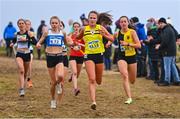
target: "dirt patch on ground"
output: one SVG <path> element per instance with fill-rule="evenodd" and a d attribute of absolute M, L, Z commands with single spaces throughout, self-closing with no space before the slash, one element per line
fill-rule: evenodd
<path fill-rule="evenodd" d="M 50 79 L 47 70 L 46 66 L 46 62 L 43 60 L 39 61 L 35 60 L 33 63 L 33 72 L 32 76 L 34 87 L 30 89 L 26 89 L 26 94 L 24 98 L 20 98 L 18 95 L 18 80 L 17 69 L 16 64 L 14 59 L 10 58 L 0 57 L 0 118 L 9 117 L 30 117 L 59 118 L 57 117 L 66 118 L 105 118 L 140 117 L 157 117 L 155 118 L 164 117 L 180 117 L 180 86 L 159 87 L 153 83 L 153 81 L 142 78 L 138 78 L 135 84 L 131 86 L 133 94 L 134 103 L 130 105 L 125 105 L 124 102 L 126 98 L 124 91 L 122 87 L 122 81 L 118 72 L 109 71 L 105 71 L 103 77 L 103 82 L 101 86 L 97 86 L 97 110 L 95 111 L 90 109 L 90 105 L 91 103 L 88 94 L 88 82 L 86 73 L 84 69 L 83 70 L 78 81 L 81 92 L 76 98 L 72 92 L 72 84 L 65 80 L 65 94 L 62 101 L 58 105 L 58 109 L 50 109 L 50 83 L 49 85 Z"/>

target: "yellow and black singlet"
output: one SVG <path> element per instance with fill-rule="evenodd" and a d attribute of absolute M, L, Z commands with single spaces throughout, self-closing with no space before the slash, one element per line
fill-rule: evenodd
<path fill-rule="evenodd" d="M 100 25 L 95 25 L 97 26 L 93 29 L 92 30 L 89 26 L 85 26 L 84 34 L 83 38 L 85 43 L 85 54 L 93 54 L 102 53 L 106 50 L 104 48 L 103 40 L 102 36 L 99 31 L 100 29 Z"/>
<path fill-rule="evenodd" d="M 134 43 L 131 33 L 133 30 L 134 29 L 127 29 L 129 30 L 125 33 L 121 33 L 123 32 L 119 31 L 118 38 L 119 48 L 119 52 L 121 56 L 132 56 L 136 55 L 136 52 L 134 47 L 128 46 L 122 46 L 120 43 L 120 41 L 124 41 L 128 43 Z"/>

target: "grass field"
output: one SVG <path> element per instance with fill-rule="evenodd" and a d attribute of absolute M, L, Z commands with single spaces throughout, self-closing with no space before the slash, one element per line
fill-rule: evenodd
<path fill-rule="evenodd" d="M 58 108 L 54 110 L 50 108 L 50 80 L 46 66 L 46 62 L 43 60 L 34 60 L 33 65 L 33 69 L 32 78 L 34 87 L 30 89 L 26 89 L 26 94 L 24 98 L 20 98 L 18 95 L 18 80 L 17 67 L 14 58 L 8 58 L 1 54 L 0 59 L 0 118 L 9 118 L 13 117 L 20 118 L 29 118 L 33 117 L 42 118 L 124 118 L 124 117 L 128 118 L 137 117 L 135 118 L 143 117 L 164 118 L 171 117 L 169 118 L 180 117 L 180 86 L 160 87 L 154 84 L 152 80 L 147 80 L 144 78 L 138 78 L 135 85 L 131 85 L 131 90 L 132 88 L 134 102 L 130 105 L 125 105 L 124 102 L 126 98 L 124 91 L 122 87 L 122 81 L 118 72 L 110 71 L 104 71 L 102 86 L 97 86 L 97 110 L 95 111 L 90 109 L 90 105 L 91 103 L 88 94 L 88 81 L 86 73 L 84 69 L 83 69 L 78 82 L 81 92 L 77 97 L 74 96 L 72 90 L 72 84 L 65 80 L 65 94 L 62 101 L 58 103 Z"/>

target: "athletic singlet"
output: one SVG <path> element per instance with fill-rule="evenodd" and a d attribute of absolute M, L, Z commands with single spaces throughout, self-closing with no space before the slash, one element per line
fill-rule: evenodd
<path fill-rule="evenodd" d="M 93 54 L 102 53 L 106 50 L 104 48 L 103 40 L 102 36 L 99 31 L 100 29 L 100 25 L 95 25 L 97 26 L 93 29 L 90 28 L 90 26 L 85 26 L 84 35 L 83 40 L 84 38 L 85 46 L 85 54 Z"/>
<path fill-rule="evenodd" d="M 30 38 L 27 31 L 26 32 L 22 34 L 19 32 L 17 32 L 16 38 L 17 44 L 17 48 L 29 48 L 30 44 Z M 26 39 L 25 41 L 22 41 L 23 38 L 23 40 Z"/>
<path fill-rule="evenodd" d="M 71 47 L 70 52 L 70 56 L 84 56 L 84 49 L 83 44 L 84 46 L 84 40 L 78 39 L 80 40 L 76 39 L 76 35 L 73 34 L 71 37 L 73 41 L 77 41 L 80 45 L 78 46 L 74 46 L 76 47 L 80 50 L 76 50 L 72 49 L 75 47 Z"/>
<path fill-rule="evenodd" d="M 132 33 L 133 29 L 127 29 L 129 30 L 125 33 L 122 33 L 120 30 L 118 36 L 119 50 L 120 54 L 124 56 L 132 56 L 136 54 L 135 48 L 130 46 L 122 46 L 120 43 L 120 41 L 124 41 L 128 43 L 133 43 L 134 42 L 132 38 L 131 31 Z"/>
<path fill-rule="evenodd" d="M 52 33 L 52 32 L 50 29 L 46 38 L 46 43 L 47 47 L 56 46 L 58 46 L 63 47 L 64 45 L 64 35 L 61 30 L 59 33 Z"/>

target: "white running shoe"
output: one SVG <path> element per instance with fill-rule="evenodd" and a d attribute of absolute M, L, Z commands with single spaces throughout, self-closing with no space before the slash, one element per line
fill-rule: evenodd
<path fill-rule="evenodd" d="M 56 100 L 51 100 L 51 109 L 56 109 Z"/>
<path fill-rule="evenodd" d="M 58 83 L 56 87 L 57 89 L 57 94 L 62 94 L 62 88 L 61 83 Z"/>
<path fill-rule="evenodd" d="M 129 98 L 123 103 L 127 104 L 131 104 L 133 102 L 132 99 L 133 98 Z"/>
<path fill-rule="evenodd" d="M 25 93 L 24 89 L 22 88 L 20 89 L 19 90 L 19 95 L 20 97 L 24 97 Z"/>

